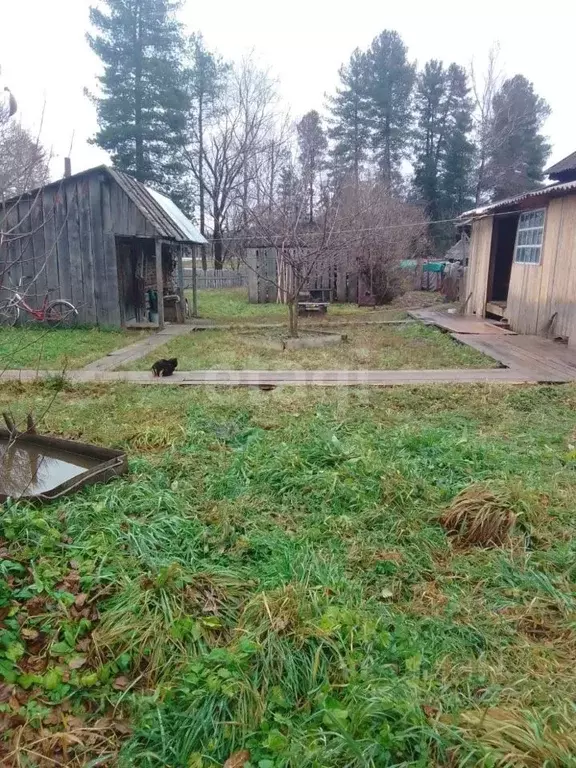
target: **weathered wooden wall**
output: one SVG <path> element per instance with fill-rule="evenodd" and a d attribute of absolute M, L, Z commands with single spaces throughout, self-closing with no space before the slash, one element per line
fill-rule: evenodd
<path fill-rule="evenodd" d="M 278 249 L 274 247 L 267 248 L 247 248 L 246 255 L 249 299 L 250 303 L 269 303 L 278 301 L 278 291 L 277 284 L 286 285 L 289 280 L 289 265 L 285 262 L 278 267 Z M 340 302 L 357 301 L 358 293 L 358 276 L 354 273 L 347 273 L 345 266 L 338 267 L 333 263 L 319 262 L 313 267 L 306 285 L 306 290 L 331 290 L 336 300 Z"/>
<path fill-rule="evenodd" d="M 512 329 L 523 334 L 550 334 L 556 336 L 571 336 L 576 332 L 576 195 L 551 200 L 546 209 L 545 228 L 540 264 L 513 263 L 506 312 Z"/>
<path fill-rule="evenodd" d="M 46 187 L 37 194 L 7 205 L 5 212 L 0 208 L 1 230 L 9 233 L 0 249 L 0 276 L 4 271 L 3 265 L 10 265 L 9 281 L 4 276 L 4 283 L 11 282 L 15 285 L 22 276 L 27 299 L 32 306 L 41 306 L 47 292 L 51 300 L 59 298 L 71 301 L 79 310 L 79 322 L 107 326 L 117 326 L 121 323 L 116 255 L 116 236 L 156 237 L 155 230 L 122 189 L 106 174 L 97 170 L 92 173 L 77 176 Z"/>
<path fill-rule="evenodd" d="M 492 241 L 493 217 L 487 217 L 473 222 L 468 265 L 466 276 L 466 285 L 464 301 L 466 302 L 465 313 L 484 316 L 486 300 Z"/>
<path fill-rule="evenodd" d="M 278 289 L 276 284 L 278 280 L 277 269 L 277 248 L 249 248 L 246 252 L 246 258 L 248 278 L 249 303 L 276 303 L 278 296 Z"/>

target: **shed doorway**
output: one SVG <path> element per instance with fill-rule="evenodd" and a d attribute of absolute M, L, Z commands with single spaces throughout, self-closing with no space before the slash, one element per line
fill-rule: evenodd
<path fill-rule="evenodd" d="M 487 290 L 486 314 L 503 318 L 506 314 L 506 309 L 515 245 L 519 214 L 514 214 L 494 217 L 492 242 Z"/>
<path fill-rule="evenodd" d="M 117 254 L 119 289 L 121 319 L 124 326 L 151 322 L 151 313 L 150 298 L 146 290 L 155 288 L 156 282 L 155 257 L 155 241 L 150 239 L 117 237 Z"/>

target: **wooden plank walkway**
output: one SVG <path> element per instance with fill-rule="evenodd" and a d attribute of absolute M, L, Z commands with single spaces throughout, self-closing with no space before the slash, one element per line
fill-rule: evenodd
<path fill-rule="evenodd" d="M 504 328 L 496 325 L 491 321 L 474 317 L 449 313 L 446 311 L 425 309 L 408 312 L 410 316 L 428 325 L 434 325 L 450 332 L 465 334 L 469 333 L 478 335 L 482 334 L 493 335 L 516 335 L 513 331 Z"/>
<path fill-rule="evenodd" d="M 488 322 L 432 310 L 419 310 L 409 314 L 425 323 L 435 325 L 449 332 L 455 340 L 470 346 L 500 362 L 505 368 L 485 369 L 398 370 L 291 370 L 283 371 L 217 370 L 179 371 L 169 378 L 155 378 L 149 371 L 117 371 L 113 369 L 139 359 L 172 338 L 208 327 L 203 324 L 170 325 L 160 332 L 132 345 L 114 352 L 80 370 L 66 372 L 66 380 L 75 383 L 106 382 L 126 382 L 146 385 L 175 386 L 377 386 L 384 387 L 401 385 L 502 383 L 511 384 L 536 383 L 562 383 L 576 380 L 576 353 L 563 345 L 541 337 L 517 335 Z M 29 382 L 58 376 L 57 371 L 9 370 L 0 372 L 0 380 Z M 242 326 L 231 326 L 237 330 Z"/>
<path fill-rule="evenodd" d="M 163 330 L 159 331 L 136 343 L 112 351 L 105 356 L 85 366 L 83 370 L 90 371 L 109 371 L 126 364 L 134 362 L 144 357 L 154 349 L 168 343 L 172 338 L 190 333 L 201 327 L 190 324 L 172 324 L 166 326 Z"/>
<path fill-rule="evenodd" d="M 454 339 L 470 346 L 496 360 L 519 375 L 532 376 L 541 381 L 557 382 L 562 381 L 572 381 L 576 379 L 576 352 L 563 344 L 539 336 L 525 335 L 518 335 L 499 326 L 488 320 L 478 319 L 474 317 L 448 314 L 444 311 L 432 310 L 419 310 L 408 314 L 414 317 L 449 332 Z"/>
<path fill-rule="evenodd" d="M 395 370 L 359 370 L 355 371 L 321 370 L 256 371 L 206 370 L 177 372 L 170 378 L 155 378 L 150 371 L 127 371 L 79 370 L 66 372 L 65 378 L 72 383 L 110 382 L 125 382 L 143 385 L 188 386 L 316 386 L 328 387 L 371 386 L 385 387 L 405 385 L 452 384 L 518 384 L 551 382 L 558 383 L 567 381 L 566 377 L 549 373 L 529 372 L 513 369 L 503 368 L 497 369 Z M 59 375 L 56 371 L 12 370 L 0 373 L 0 380 L 28 382 L 50 378 Z"/>
<path fill-rule="evenodd" d="M 576 353 L 562 344 L 536 336 L 519 335 L 515 336 L 479 335 L 453 333 L 453 338 L 462 343 L 466 344 L 491 357 L 510 369 L 533 373 L 540 376 L 544 376 L 548 374 L 560 377 L 567 381 L 576 379 Z"/>

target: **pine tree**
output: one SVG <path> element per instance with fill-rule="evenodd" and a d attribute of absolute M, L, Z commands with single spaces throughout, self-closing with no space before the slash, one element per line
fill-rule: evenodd
<path fill-rule="evenodd" d="M 550 112 L 548 104 L 534 92 L 533 84 L 520 74 L 505 81 L 496 93 L 493 100 L 493 115 L 489 144 L 490 148 L 487 166 L 487 187 L 496 199 L 518 194 L 535 187 L 542 181 L 545 162 L 550 152 L 550 146 L 540 131 Z"/>
<path fill-rule="evenodd" d="M 307 191 L 309 220 L 311 224 L 314 220 L 314 207 L 315 189 L 318 173 L 323 169 L 325 162 L 325 154 L 327 147 L 327 141 L 319 113 L 313 110 L 303 116 L 297 127 L 298 143 L 300 151 L 299 159 L 302 167 L 302 177 Z"/>
<path fill-rule="evenodd" d="M 367 89 L 367 78 L 366 55 L 357 49 L 352 53 L 349 63 L 341 67 L 339 73 L 341 84 L 336 91 L 336 95 L 329 100 L 331 115 L 328 137 L 334 142 L 331 152 L 331 166 L 333 178 L 337 179 L 351 175 L 357 185 L 359 180 L 362 164 L 366 159 L 370 144 L 370 130 L 368 110 L 369 105 Z"/>
<path fill-rule="evenodd" d="M 466 73 L 461 67 L 454 64 L 449 68 L 450 84 L 453 102 L 450 117 L 444 153 L 441 184 L 442 218 L 453 218 L 474 204 L 474 182 L 473 178 L 474 162 L 476 148 L 472 140 L 473 116 L 473 102 L 469 94 L 469 88 Z"/>
<path fill-rule="evenodd" d="M 407 57 L 407 48 L 396 31 L 384 30 L 372 43 L 366 55 L 367 69 L 367 93 L 369 100 L 369 115 L 373 150 L 385 184 L 392 187 L 401 179 L 401 164 L 408 152 L 412 119 L 412 96 L 415 78 L 415 66 L 409 63 Z"/>
<path fill-rule="evenodd" d="M 453 64 L 446 69 L 440 61 L 430 60 L 418 76 L 415 101 L 416 125 L 414 136 L 414 185 L 430 219 L 435 222 L 448 219 L 465 209 L 467 203 L 471 201 L 471 174 L 473 165 L 474 147 L 469 137 L 472 126 L 472 103 L 469 97 L 466 73 L 460 66 Z M 431 234 L 439 251 L 449 244 L 451 227 L 440 224 L 431 225 Z"/>
<path fill-rule="evenodd" d="M 105 0 L 105 11 L 94 7 L 90 8 L 90 20 L 96 32 L 87 36 L 91 48 L 100 58 L 104 66 L 104 72 L 99 78 L 101 94 L 93 98 L 97 108 L 99 130 L 92 141 L 110 153 L 116 167 L 133 174 L 141 181 L 150 181 L 166 187 L 179 170 L 174 160 L 174 150 L 184 126 L 184 114 L 187 104 L 181 63 L 183 47 L 180 25 L 174 16 L 179 4 L 171 0 Z"/>

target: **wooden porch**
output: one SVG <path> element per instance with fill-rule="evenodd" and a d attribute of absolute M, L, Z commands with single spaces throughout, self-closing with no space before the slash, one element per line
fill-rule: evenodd
<path fill-rule="evenodd" d="M 518 335 L 488 319 L 479 319 L 473 316 L 451 314 L 446 311 L 425 309 L 408 313 L 413 317 L 429 325 L 433 325 L 449 333 L 457 341 L 468 345 L 496 360 L 504 367 L 544 383 L 562 383 L 576 380 L 576 350 L 570 348 L 564 343 L 533 335 Z"/>

